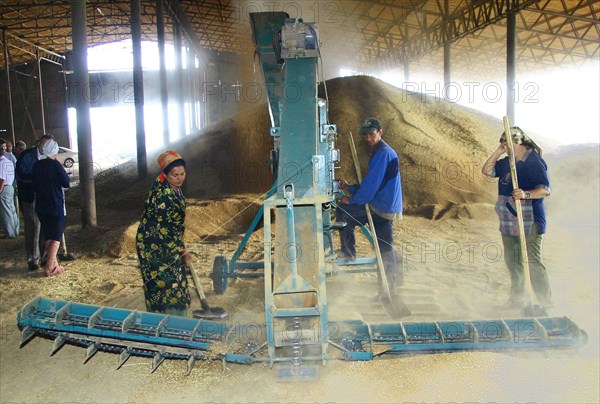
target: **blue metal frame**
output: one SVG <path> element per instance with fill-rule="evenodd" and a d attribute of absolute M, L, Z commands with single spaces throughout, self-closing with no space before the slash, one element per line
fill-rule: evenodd
<path fill-rule="evenodd" d="M 243 269 L 258 270 L 263 268 L 263 262 L 237 262 L 243 252 L 249 239 L 263 217 L 264 211 L 264 204 L 262 204 L 252 221 L 243 238 L 240 242 L 229 263 L 229 271 L 226 276 L 228 278 L 261 276 L 265 275 L 261 273 L 243 274 L 239 274 L 237 269 Z M 277 187 L 277 182 L 268 190 L 266 197 L 267 199 L 275 194 Z"/>
<path fill-rule="evenodd" d="M 227 279 L 264 277 L 264 261 L 238 262 L 239 258 L 244 251 L 251 236 L 262 219 L 264 215 L 264 202 L 257 212 L 234 253 L 228 263 L 228 270 L 222 274 L 222 277 Z M 332 273 L 336 274 L 343 273 L 362 273 L 377 272 L 376 263 L 376 259 L 373 255 L 372 257 L 362 257 L 352 261 L 348 261 L 341 259 L 337 260 L 335 264 L 328 273 Z M 365 226 L 359 226 L 362 232 L 373 247 L 374 244 L 371 234 Z M 273 196 L 276 192 L 276 182 L 268 191 L 266 197 L 267 199 Z M 350 267 L 357 267 L 352 269 L 346 269 Z M 241 272 L 248 270 L 252 272 Z"/>

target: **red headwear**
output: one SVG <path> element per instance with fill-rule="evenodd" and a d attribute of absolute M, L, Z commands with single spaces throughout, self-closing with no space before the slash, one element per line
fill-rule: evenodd
<path fill-rule="evenodd" d="M 157 163 L 161 170 L 161 173 L 159 177 L 159 182 L 164 182 L 166 180 L 164 171 L 170 164 L 178 160 L 183 160 L 181 156 L 176 152 L 172 150 L 168 150 L 159 155 L 157 159 Z"/>

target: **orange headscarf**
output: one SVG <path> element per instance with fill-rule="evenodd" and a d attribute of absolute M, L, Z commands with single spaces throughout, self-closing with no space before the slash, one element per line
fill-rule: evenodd
<path fill-rule="evenodd" d="M 176 152 L 172 150 L 168 150 L 159 155 L 157 159 L 157 163 L 161 170 L 161 173 L 159 177 L 159 182 L 164 182 L 166 178 L 165 176 L 164 169 L 168 167 L 172 163 L 178 160 L 183 160 L 181 156 Z"/>

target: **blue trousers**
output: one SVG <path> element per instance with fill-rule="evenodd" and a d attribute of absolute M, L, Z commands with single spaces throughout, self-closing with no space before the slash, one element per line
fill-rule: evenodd
<path fill-rule="evenodd" d="M 379 245 L 390 292 L 393 297 L 396 293 L 397 259 L 393 245 L 393 221 L 388 219 L 383 218 L 372 212 L 373 222 Z M 347 256 L 352 257 L 356 257 L 355 239 L 354 231 L 356 226 L 365 225 L 368 221 L 366 210 L 364 205 L 347 204 L 339 204 L 336 211 L 336 221 L 341 222 L 345 222 L 348 224 L 340 230 L 341 248 L 341 252 Z M 382 292 L 381 279 L 380 281 L 380 295 Z"/>

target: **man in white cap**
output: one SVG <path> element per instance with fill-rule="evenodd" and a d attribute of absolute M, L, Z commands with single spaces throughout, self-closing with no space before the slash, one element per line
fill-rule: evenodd
<path fill-rule="evenodd" d="M 36 146 L 25 150 L 19 155 L 16 167 L 16 177 L 18 189 L 18 198 L 24 220 L 25 241 L 28 265 L 28 269 L 32 271 L 39 269 L 41 260 L 40 251 L 40 225 L 39 220 L 35 212 L 35 196 L 33 186 L 33 167 L 36 162 L 44 158 L 43 150 L 44 144 L 50 140 L 55 140 L 52 134 L 44 134 L 39 140 Z"/>
<path fill-rule="evenodd" d="M 69 177 L 61 164 L 57 161 L 55 157 L 59 150 L 58 145 L 54 140 L 48 140 L 43 147 L 43 153 L 46 158 L 38 161 L 34 164 L 32 175 L 35 195 L 35 211 L 41 224 L 41 230 L 45 240 L 46 261 L 45 270 L 47 276 L 53 276 L 64 272 L 64 268 L 59 265 L 57 258 L 58 250 L 65 226 L 65 205 L 63 188 L 70 188 Z"/>

